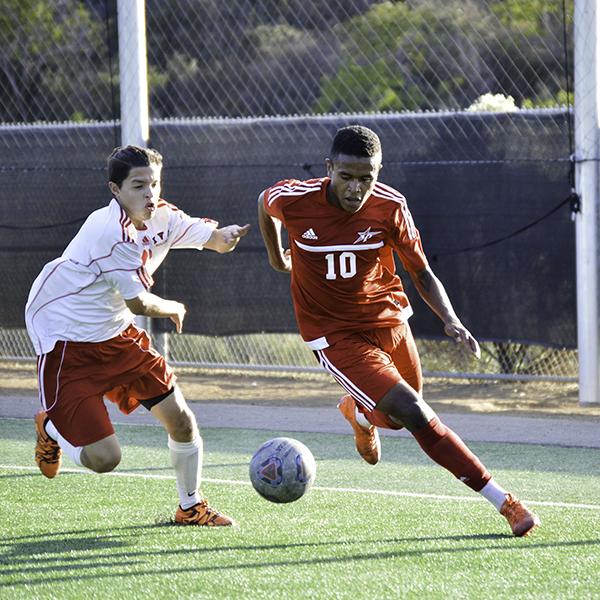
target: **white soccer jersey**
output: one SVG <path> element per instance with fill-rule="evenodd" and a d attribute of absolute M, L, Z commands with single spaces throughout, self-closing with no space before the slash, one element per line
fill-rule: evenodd
<path fill-rule="evenodd" d="M 171 248 L 189 248 L 202 249 L 219 223 L 208 219 L 193 218 L 166 201 L 160 199 L 154 217 L 145 223 L 146 230 L 137 230 L 117 201 L 113 198 L 109 205 L 92 213 L 60 257 L 46 264 L 32 285 L 25 312 L 27 330 L 38 355 L 50 352 L 58 340 L 85 342 L 100 342 L 116 336 L 133 322 L 134 316 L 126 306 L 125 299 L 132 299 L 153 286 L 152 276 Z"/>

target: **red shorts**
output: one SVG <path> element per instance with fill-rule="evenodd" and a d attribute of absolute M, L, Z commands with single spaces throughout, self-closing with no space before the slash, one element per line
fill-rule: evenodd
<path fill-rule="evenodd" d="M 393 328 L 379 328 L 355 333 L 343 338 L 329 347 L 315 352 L 320 363 L 357 402 L 363 412 L 371 412 L 390 389 L 403 380 L 420 394 L 422 390 L 422 374 L 420 360 L 414 339 L 409 325 L 406 323 Z"/>
<path fill-rule="evenodd" d="M 83 342 L 59 341 L 51 352 L 38 357 L 38 385 L 41 404 L 61 435 L 76 447 L 88 445 L 113 434 L 114 430 L 103 401 L 103 396 L 116 403 L 121 411 L 127 414 L 139 407 L 139 400 L 152 399 L 169 391 L 175 385 L 175 375 L 164 359 L 151 345 L 150 339 L 146 332 L 132 324 L 117 336 L 102 342 Z"/>

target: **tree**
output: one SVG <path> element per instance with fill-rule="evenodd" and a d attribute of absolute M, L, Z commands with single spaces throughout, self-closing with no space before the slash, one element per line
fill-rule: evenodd
<path fill-rule="evenodd" d="M 335 34 L 341 45 L 341 64 L 335 75 L 324 79 L 321 94 L 314 111 L 446 110 L 467 108 L 479 95 L 491 92 L 512 95 L 520 105 L 524 100 L 556 97 L 561 88 L 562 64 L 562 49 L 557 32 L 561 26 L 560 4 L 531 0 L 524 2 L 485 2 L 478 0 L 440 2 L 436 0 L 426 0 L 418 2 L 395 3 L 385 2 L 374 6 L 366 13 L 335 26 Z"/>
<path fill-rule="evenodd" d="M 99 20 L 82 4 L 73 5 L 69 0 L 5 0 L 0 15 L 0 120 L 13 122 L 42 120 L 99 119 L 111 118 L 109 86 L 105 58 L 107 53 L 103 22 Z"/>

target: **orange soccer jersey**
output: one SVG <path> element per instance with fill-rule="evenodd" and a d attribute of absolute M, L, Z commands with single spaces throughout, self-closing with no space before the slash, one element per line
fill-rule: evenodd
<path fill-rule="evenodd" d="M 353 332 L 382 327 L 394 327 L 404 321 L 413 313 L 400 279 L 396 273 L 393 255 L 394 250 L 407 271 L 418 271 L 428 266 L 419 235 L 403 196 L 392 188 L 381 183 L 376 184 L 373 192 L 361 209 L 355 213 L 349 213 L 331 205 L 325 198 L 329 177 L 304 181 L 286 180 L 279 182 L 264 193 L 264 205 L 267 213 L 280 220 L 287 229 L 292 257 L 292 270 L 291 289 L 298 327 L 303 338 L 316 351 Z"/>

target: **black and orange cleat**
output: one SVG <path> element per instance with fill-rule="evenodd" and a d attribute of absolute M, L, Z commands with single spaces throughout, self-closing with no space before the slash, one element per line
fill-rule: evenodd
<path fill-rule="evenodd" d="M 365 427 L 358 423 L 356 417 L 356 405 L 352 395 L 345 395 L 339 401 L 338 408 L 344 417 L 352 426 L 354 433 L 356 448 L 361 457 L 369 464 L 374 465 L 378 463 L 381 457 L 381 445 L 378 431 L 376 427 L 372 425 Z"/>
<path fill-rule="evenodd" d="M 175 519 L 175 523 L 181 525 L 190 525 L 214 527 L 215 526 L 232 526 L 236 525 L 235 521 L 229 517 L 220 513 L 209 506 L 206 500 L 203 500 L 187 509 L 182 509 L 180 505 L 176 512 Z"/>
<path fill-rule="evenodd" d="M 45 430 L 45 423 L 48 418 L 45 411 L 39 411 L 35 416 L 36 439 L 35 454 L 35 460 L 40 470 L 45 477 L 50 478 L 54 478 L 59 472 L 62 462 L 62 451 L 58 443 L 48 436 Z"/>
<path fill-rule="evenodd" d="M 508 492 L 506 499 L 501 508 L 500 512 L 507 520 L 511 528 L 514 535 L 520 537 L 529 535 L 535 527 L 541 524 L 539 517 L 528 509 L 522 502 Z"/>

